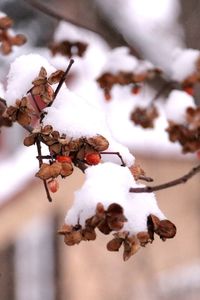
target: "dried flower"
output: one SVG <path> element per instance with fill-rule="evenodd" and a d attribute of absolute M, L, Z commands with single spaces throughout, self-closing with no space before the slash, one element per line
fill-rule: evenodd
<path fill-rule="evenodd" d="M 53 56 L 57 54 L 58 53 L 69 58 L 70 58 L 73 56 L 77 56 L 82 57 L 84 54 L 88 46 L 86 43 L 80 42 L 79 41 L 75 42 L 71 42 L 67 40 L 65 40 L 59 43 L 53 43 L 50 45 L 50 49 L 52 53 Z"/>
<path fill-rule="evenodd" d="M 21 34 L 13 35 L 9 30 L 10 28 L 13 24 L 13 20 L 10 18 L 6 16 L 0 18 L 0 52 L 5 55 L 7 55 L 11 53 L 13 45 L 14 46 L 19 46 L 23 45 L 26 41 L 26 40 L 25 36 Z"/>
<path fill-rule="evenodd" d="M 155 106 L 153 105 L 151 105 L 146 108 L 136 107 L 133 112 L 132 112 L 130 117 L 133 122 L 137 125 L 141 125 L 144 128 L 153 128 L 154 126 L 154 121 L 158 116 L 159 115 L 157 110 Z"/>

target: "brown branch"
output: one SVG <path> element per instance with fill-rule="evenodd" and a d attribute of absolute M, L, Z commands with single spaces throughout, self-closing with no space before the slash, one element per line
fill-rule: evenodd
<path fill-rule="evenodd" d="M 59 92 L 63 84 L 64 83 L 67 76 L 74 62 L 73 58 L 72 60 L 71 58 L 67 68 L 59 82 L 54 94 L 53 101 L 48 104 L 47 107 L 50 107 L 53 103 Z"/>
<path fill-rule="evenodd" d="M 174 180 L 155 186 L 148 186 L 140 188 L 131 188 L 130 187 L 129 192 L 134 193 L 150 193 L 156 191 L 157 191 L 165 189 L 181 184 L 185 183 L 195 175 L 200 172 L 200 165 L 199 165 L 195 167 L 186 174 Z"/>
<path fill-rule="evenodd" d="M 163 93 L 164 95 L 164 92 L 172 87 L 174 87 L 172 86 L 176 83 L 174 81 L 170 81 L 165 83 L 164 84 L 157 92 L 151 100 L 150 105 L 152 105 L 154 101 L 156 101 Z"/>
<path fill-rule="evenodd" d="M 154 181 L 153 178 L 143 175 L 139 175 L 138 179 L 148 182 L 153 182 Z"/>
<path fill-rule="evenodd" d="M 38 135 L 36 142 L 37 149 L 38 155 L 37 157 L 39 161 L 39 166 L 40 168 L 43 162 L 42 156 L 41 145 L 40 138 Z M 49 202 L 52 202 L 52 200 L 48 187 L 46 180 L 43 180 L 43 184 L 46 192 L 47 198 Z"/>
<path fill-rule="evenodd" d="M 36 9 L 50 17 L 51 17 L 59 21 L 60 20 L 62 20 L 70 23 L 76 26 L 81 27 L 88 30 L 92 31 L 96 33 L 99 33 L 94 29 L 93 29 L 89 26 L 87 26 L 70 18 L 63 15 L 59 12 L 56 12 L 54 8 L 52 8 L 49 6 L 43 4 L 41 0 L 40 2 L 33 0 L 25 0 L 25 2 L 26 2 Z"/>
<path fill-rule="evenodd" d="M 126 165 L 120 153 L 118 152 L 102 151 L 104 152 L 101 152 L 99 153 L 105 155 L 103 154 L 113 155 L 117 155 L 120 159 L 122 164 L 120 165 L 125 167 Z"/>

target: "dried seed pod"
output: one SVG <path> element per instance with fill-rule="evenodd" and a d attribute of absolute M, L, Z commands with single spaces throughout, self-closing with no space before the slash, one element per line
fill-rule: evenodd
<path fill-rule="evenodd" d="M 52 133 L 53 129 L 54 128 L 50 125 L 45 125 L 41 130 L 41 134 L 46 135 L 50 135 Z"/>
<path fill-rule="evenodd" d="M 64 238 L 64 242 L 69 246 L 76 245 L 74 244 L 78 244 L 80 243 L 82 239 L 82 235 L 80 231 L 79 230 L 77 231 L 75 230 L 70 233 L 65 234 Z"/>
<path fill-rule="evenodd" d="M 60 81 L 64 74 L 64 71 L 60 70 L 58 70 L 54 72 L 49 76 L 48 81 L 48 82 L 50 85 L 58 83 Z"/>
<path fill-rule="evenodd" d="M 13 25 L 13 20 L 7 16 L 3 16 L 5 17 L 1 17 L 0 20 L 0 28 L 1 30 L 5 30 L 9 28 Z"/>
<path fill-rule="evenodd" d="M 160 237 L 160 238 L 164 240 L 168 238 L 173 238 L 176 234 L 176 227 L 173 223 L 168 220 L 161 220 L 159 226 L 157 230 L 155 230 L 155 234 L 156 232 Z"/>
<path fill-rule="evenodd" d="M 96 233 L 94 229 L 94 228 L 87 226 L 86 227 L 86 228 L 82 230 L 82 239 L 86 241 L 95 240 L 96 238 Z"/>
<path fill-rule="evenodd" d="M 38 177 L 43 180 L 47 180 L 51 178 L 55 178 L 55 177 L 59 176 L 62 168 L 62 165 L 60 163 L 56 162 L 55 162 L 51 165 L 44 163 L 42 164 L 40 169 L 36 174 L 35 176 Z"/>
<path fill-rule="evenodd" d="M 66 235 L 64 234 L 68 233 L 72 232 L 73 228 L 72 225 L 65 224 L 60 228 L 62 229 L 58 230 L 58 233 L 62 235 Z"/>
<path fill-rule="evenodd" d="M 60 165 L 62 166 L 60 171 L 60 175 L 64 177 L 70 176 L 73 172 L 73 166 L 72 164 L 67 162 L 64 162 Z"/>
<path fill-rule="evenodd" d="M 123 239 L 117 238 L 115 238 L 113 239 L 107 243 L 107 250 L 110 251 L 119 251 L 119 249 L 121 246 L 123 242 Z"/>
<path fill-rule="evenodd" d="M 32 145 L 35 144 L 37 138 L 37 134 L 33 133 L 33 134 L 28 135 L 30 136 L 25 137 L 24 142 L 23 142 L 26 147 L 27 145 L 27 147 Z"/>
<path fill-rule="evenodd" d="M 123 260 L 126 261 L 140 249 L 140 246 L 138 241 L 136 237 L 135 236 L 131 236 L 124 240 L 124 245 Z"/>
<path fill-rule="evenodd" d="M 97 135 L 97 136 L 90 138 L 87 139 L 88 144 L 94 148 L 95 150 L 100 151 L 104 151 L 109 147 L 109 143 L 106 138 L 105 138 L 101 135 Z"/>
<path fill-rule="evenodd" d="M 151 240 L 148 232 L 139 232 L 137 235 L 137 237 L 139 241 L 141 246 L 144 247 L 145 247 L 147 243 L 151 242 Z"/>

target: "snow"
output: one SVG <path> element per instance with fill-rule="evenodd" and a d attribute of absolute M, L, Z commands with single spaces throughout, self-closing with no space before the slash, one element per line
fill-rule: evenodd
<path fill-rule="evenodd" d="M 189 107 L 195 107 L 195 105 L 194 98 L 188 94 L 186 92 L 177 90 L 173 90 L 170 94 L 166 102 L 165 106 L 165 110 L 167 119 L 176 123 L 183 124 L 186 122 L 186 109 Z"/>
<path fill-rule="evenodd" d="M 11 64 L 7 79 L 7 87 L 5 95 L 6 100 L 8 105 L 15 105 L 16 99 L 20 99 L 27 94 L 27 91 L 33 86 L 32 82 L 38 75 L 42 66 L 45 68 L 48 76 L 52 73 L 56 71 L 56 69 L 50 65 L 46 59 L 39 55 L 35 54 L 24 55 L 20 56 Z"/>
<path fill-rule="evenodd" d="M 54 37 L 54 42 L 61 42 L 65 40 L 69 40 L 71 42 L 77 42 L 77 41 L 89 44 L 82 58 L 75 55 L 75 62 L 76 62 L 73 66 L 73 72 L 78 73 L 80 81 L 83 78 L 90 79 L 98 76 L 99 72 L 103 65 L 106 57 L 106 54 L 109 50 L 107 43 L 97 34 L 88 30 L 81 28 L 67 22 L 61 21 L 58 26 L 55 32 Z M 60 69 L 66 68 L 67 62 L 66 64 L 67 59 L 65 58 L 59 59 L 63 56 L 59 55 L 50 58 L 50 62 L 57 67 L 62 68 Z M 79 79 L 76 86 L 80 85 Z"/>
<path fill-rule="evenodd" d="M 2 83 L 0 81 L 0 97 L 4 99 L 4 97 L 5 91 Z"/>
<path fill-rule="evenodd" d="M 199 50 L 191 49 L 175 49 L 174 51 L 172 64 L 171 71 L 171 76 L 173 80 L 181 82 L 185 80 L 187 77 L 191 75 L 196 71 L 197 67 L 196 65 L 197 61 L 200 57 L 200 52 Z"/>
<path fill-rule="evenodd" d="M 66 134 L 67 137 L 75 139 L 83 137 L 93 137 L 99 134 L 105 137 L 109 142 L 109 146 L 108 151 L 120 152 L 125 162 L 129 167 L 134 163 L 134 158 L 126 147 L 115 141 L 111 134 L 107 125 L 104 112 L 98 109 L 90 103 L 73 93 L 65 87 L 61 89 L 59 94 L 51 107 L 44 109 L 48 113 L 43 120 L 44 125 L 52 125 L 54 129 L 58 131 L 62 134 Z M 113 160 L 119 163 L 121 163 L 118 158 L 114 155 L 110 155 L 108 160 Z"/>
<path fill-rule="evenodd" d="M 161 68 L 169 75 L 171 70 L 172 55 L 174 48 L 183 48 L 184 46 L 183 41 L 182 43 L 183 34 L 182 30 L 177 20 L 180 13 L 180 5 L 178 0 L 148 1 L 150 0 L 126 0 L 126 6 L 123 0 L 112 0 L 108 1 L 104 0 L 95 0 L 96 4 L 109 22 L 117 28 L 117 29 L 134 49 L 139 50 L 140 54 L 142 54 L 144 58 L 150 60 L 155 65 Z"/>
<path fill-rule="evenodd" d="M 137 59 L 129 53 L 130 50 L 126 47 L 119 47 L 112 50 L 110 52 L 107 56 L 107 61 L 102 71 L 102 73 L 107 72 L 113 73 L 114 74 L 122 70 L 122 68 L 124 72 L 132 72 L 138 67 L 139 63 Z"/>
<path fill-rule="evenodd" d="M 96 207 L 99 202 L 103 204 L 104 208 L 107 209 L 110 204 L 117 203 L 124 208 L 124 214 L 128 220 L 125 224 L 122 230 L 128 230 L 131 234 L 135 234 L 141 231 L 147 231 L 147 217 L 152 213 L 161 219 L 165 219 L 165 217 L 158 207 L 156 201 L 154 194 L 135 194 L 129 192 L 130 187 L 140 187 L 144 186 L 136 183 L 129 169 L 112 163 L 106 163 L 91 167 L 86 170 L 86 179 L 81 189 L 75 192 L 75 198 L 73 206 L 68 212 L 65 219 L 65 223 L 71 225 L 75 225 L 79 222 L 80 225 L 84 227 L 86 220 L 95 214 Z"/>

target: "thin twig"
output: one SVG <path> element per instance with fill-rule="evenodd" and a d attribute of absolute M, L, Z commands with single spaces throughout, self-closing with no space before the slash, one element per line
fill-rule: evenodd
<path fill-rule="evenodd" d="M 170 81 L 166 83 L 161 87 L 161 89 L 157 91 L 157 92 L 151 100 L 150 104 L 154 104 L 152 103 L 157 100 L 164 92 L 172 86 L 173 86 L 174 82 L 172 81 Z"/>
<path fill-rule="evenodd" d="M 39 136 L 38 135 L 36 142 L 37 149 L 38 155 L 37 157 L 39 161 L 39 166 L 40 168 L 43 162 L 42 155 L 41 147 L 41 144 Z M 52 202 L 52 200 L 48 187 L 46 180 L 43 180 L 43 184 L 46 192 L 47 198 L 49 202 Z"/>
<path fill-rule="evenodd" d="M 63 84 L 64 83 L 67 76 L 74 62 L 74 59 L 70 59 L 70 61 L 67 68 L 58 84 L 57 88 L 56 89 L 54 95 L 54 99 L 53 99 L 54 101 L 57 96 Z"/>
<path fill-rule="evenodd" d="M 56 89 L 54 93 L 53 101 L 48 104 L 47 107 L 50 107 L 53 103 L 59 92 L 63 84 L 64 83 L 67 76 L 74 62 L 73 58 L 72 60 L 71 58 L 70 61 L 66 70 L 60 80 Z"/>
<path fill-rule="evenodd" d="M 143 175 L 141 175 L 137 178 L 139 179 L 147 182 L 153 182 L 154 181 L 153 178 Z"/>
<path fill-rule="evenodd" d="M 140 188 L 130 188 L 129 192 L 134 193 L 150 193 L 156 191 L 157 191 L 165 189 L 181 184 L 185 183 L 195 175 L 200 172 L 200 165 L 199 165 L 195 167 L 186 174 L 176 179 L 169 182 L 165 183 L 155 186 L 148 186 Z"/>
<path fill-rule="evenodd" d="M 105 155 L 103 154 L 113 155 L 117 155 L 120 159 L 122 164 L 120 165 L 125 167 L 126 165 L 120 153 L 118 152 L 102 151 L 104 152 L 101 152 L 99 153 Z"/>

